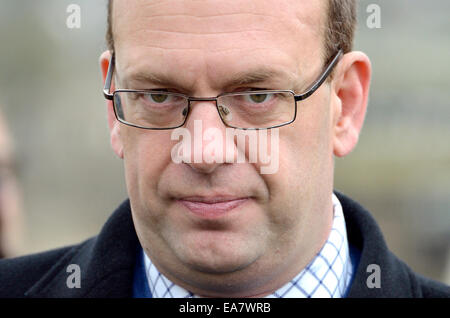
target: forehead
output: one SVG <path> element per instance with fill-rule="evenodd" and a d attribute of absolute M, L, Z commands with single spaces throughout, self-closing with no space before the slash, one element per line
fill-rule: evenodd
<path fill-rule="evenodd" d="M 310 58 L 319 56 L 318 52 L 321 48 L 325 11 L 322 1 L 276 0 L 236 0 L 230 1 L 212 0 L 148 1 L 141 0 L 125 1 L 115 0 L 113 8 L 113 30 L 116 54 L 121 68 L 130 72 L 135 68 L 151 67 L 169 65 L 173 68 L 182 68 L 185 76 L 194 71 L 206 70 L 220 72 L 221 65 L 231 71 L 233 66 L 241 69 L 250 64 L 272 63 L 276 65 L 299 69 L 311 62 Z"/>

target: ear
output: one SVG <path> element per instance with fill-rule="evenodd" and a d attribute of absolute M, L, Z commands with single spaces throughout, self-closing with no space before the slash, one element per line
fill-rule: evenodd
<path fill-rule="evenodd" d="M 369 58 L 363 52 L 349 52 L 343 56 L 336 70 L 335 76 L 333 80 L 333 103 L 335 106 L 334 129 L 333 151 L 335 156 L 342 157 L 351 152 L 357 144 L 359 136 L 364 120 L 367 107 L 370 82 L 371 72 L 371 66 Z"/>
<path fill-rule="evenodd" d="M 110 100 L 106 100 L 108 125 L 110 132 L 110 139 L 111 145 L 113 150 L 119 158 L 123 159 L 123 145 L 120 134 L 120 122 L 116 119 L 113 107 L 113 102 Z M 111 57 L 110 51 L 106 51 L 101 54 L 99 61 L 102 74 L 103 84 L 104 85 L 106 79 L 107 73 Z M 114 89 L 114 84 L 111 85 L 111 91 L 115 90 Z"/>

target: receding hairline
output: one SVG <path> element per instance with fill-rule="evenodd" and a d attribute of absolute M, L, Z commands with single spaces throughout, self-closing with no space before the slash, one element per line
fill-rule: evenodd
<path fill-rule="evenodd" d="M 356 23 L 356 0 L 325 0 L 325 18 L 323 24 L 322 40 L 324 49 L 322 52 L 322 56 L 325 61 L 331 58 L 340 48 L 345 53 L 352 51 L 354 34 Z M 113 14 L 114 0 L 108 0 L 107 5 L 107 26 L 106 39 L 107 49 L 113 52 L 114 48 L 113 19 Z"/>

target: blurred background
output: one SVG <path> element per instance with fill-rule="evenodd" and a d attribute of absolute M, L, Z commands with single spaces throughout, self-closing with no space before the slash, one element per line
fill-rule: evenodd
<path fill-rule="evenodd" d="M 5 170 L 16 185 L 13 194 L 7 195 L 20 201 L 15 207 L 17 218 L 7 256 L 20 255 L 76 243 L 98 233 L 111 212 L 127 197 L 121 160 L 115 157 L 110 147 L 98 58 L 105 48 L 106 0 L 39 0 L 0 0 L 0 107 L 14 146 L 9 152 Z M 437 0 L 430 2 L 415 0 L 359 1 L 355 49 L 364 51 L 372 59 L 373 75 L 368 112 L 358 148 L 346 158 L 336 159 L 336 188 L 354 198 L 370 210 L 380 225 L 391 250 L 421 274 L 450 284 L 450 37 L 449 1 Z M 70 4 L 77 4 L 81 9 L 81 28 L 67 28 L 66 21 L 70 13 L 65 11 Z M 366 12 L 371 3 L 380 8 L 380 25 L 373 24 L 374 11 Z"/>

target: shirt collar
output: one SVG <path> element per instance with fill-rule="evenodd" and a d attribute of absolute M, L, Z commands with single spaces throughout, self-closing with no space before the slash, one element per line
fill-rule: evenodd
<path fill-rule="evenodd" d="M 349 247 L 343 210 L 338 198 L 333 193 L 332 197 L 334 216 L 331 230 L 327 240 L 312 261 L 298 274 L 289 282 L 270 295 L 265 296 L 269 298 L 304 298 L 309 297 L 326 298 L 340 298 L 345 296 L 346 292 L 350 285 L 352 275 L 354 270 L 349 255 Z M 197 298 L 198 296 L 171 282 L 168 278 L 161 274 L 151 261 L 147 255 L 143 252 L 145 271 L 148 285 L 152 297 L 157 298 Z"/>

